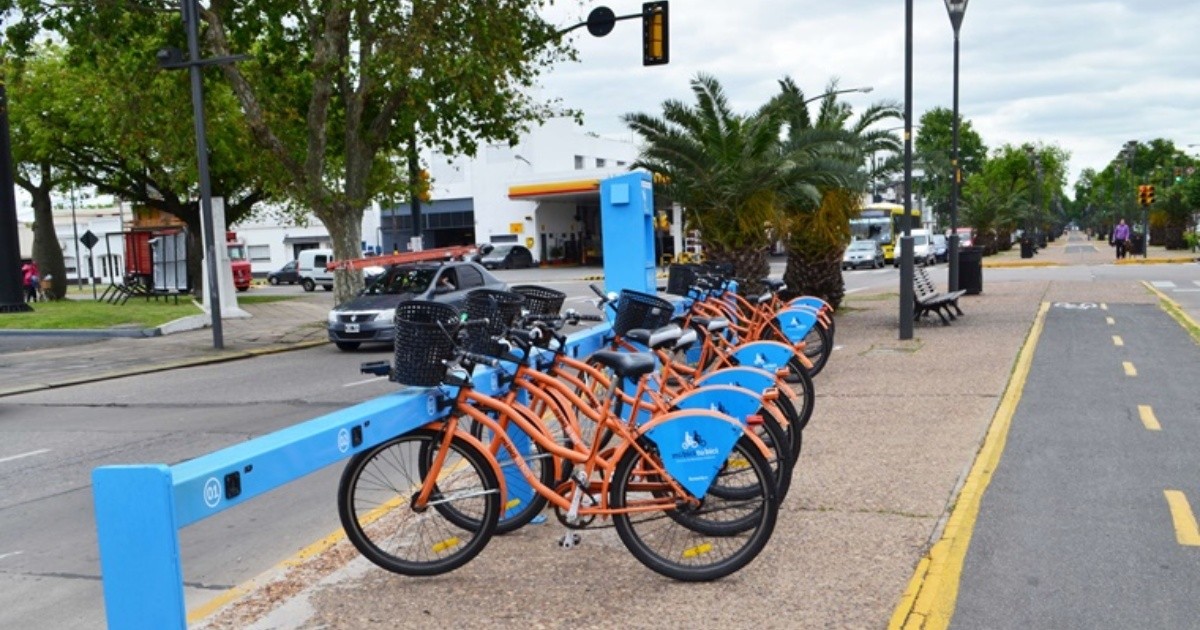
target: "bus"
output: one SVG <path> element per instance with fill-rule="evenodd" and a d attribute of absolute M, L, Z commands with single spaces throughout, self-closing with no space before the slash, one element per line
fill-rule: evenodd
<path fill-rule="evenodd" d="M 887 262 L 892 262 L 894 258 L 895 239 L 903 232 L 903 224 L 905 213 L 903 205 L 891 203 L 874 203 L 865 205 L 855 218 L 850 219 L 851 237 L 856 240 L 872 239 L 879 242 Z M 910 208 L 912 222 L 910 227 L 913 229 L 922 227 L 920 209 Z"/>

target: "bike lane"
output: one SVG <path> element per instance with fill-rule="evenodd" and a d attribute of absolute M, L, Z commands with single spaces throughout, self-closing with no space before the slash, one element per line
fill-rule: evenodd
<path fill-rule="evenodd" d="M 1080 628 L 1195 627 L 1200 596 L 1200 540 L 1194 512 L 1200 508 L 1200 395 L 1200 348 L 1186 330 L 1155 304 L 1050 303 L 1024 387 L 1010 424 L 1000 460 L 983 495 L 963 565 L 950 628 Z"/>

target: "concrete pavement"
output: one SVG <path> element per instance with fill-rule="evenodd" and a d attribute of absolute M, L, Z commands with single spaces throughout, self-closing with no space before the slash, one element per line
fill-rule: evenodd
<path fill-rule="evenodd" d="M 196 628 L 376 628 L 446 626 L 465 627 L 749 627 L 879 627 L 887 624 L 937 543 L 985 435 L 999 409 L 1020 351 L 1042 302 L 1157 303 L 1158 298 L 1135 281 L 989 281 L 986 268 L 1001 264 L 1029 264 L 1014 255 L 985 258 L 984 293 L 960 300 L 965 315 L 948 328 L 934 320 L 918 322 L 914 340 L 898 341 L 896 293 L 850 296 L 839 315 L 836 354 L 816 381 L 817 401 L 790 497 L 782 507 L 774 537 L 760 557 L 740 573 L 716 583 L 687 585 L 667 581 L 637 564 L 608 528 L 584 533 L 583 545 L 565 553 L 554 542 L 562 530 L 554 521 L 494 539 L 480 557 L 454 573 L 422 581 L 389 574 L 364 561 L 336 531 L 254 580 L 192 611 Z M 111 339 L 70 348 L 0 355 L 0 394 L 203 362 L 226 360 L 322 342 L 328 298 L 317 294 L 297 300 L 244 306 L 255 317 L 225 322 L 226 350 L 214 351 L 207 328 L 147 339 Z M 1032 260 L 1040 264 L 1105 264 L 1113 262 L 1108 245 L 1059 240 Z M 335 497 L 312 497 L 333 509 Z"/>

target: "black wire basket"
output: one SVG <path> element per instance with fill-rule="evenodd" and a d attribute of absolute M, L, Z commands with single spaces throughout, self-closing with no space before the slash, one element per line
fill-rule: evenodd
<path fill-rule="evenodd" d="M 519 285 L 511 287 L 512 292 L 520 294 L 525 297 L 524 309 L 529 315 L 558 315 L 564 302 L 566 294 L 560 291 L 535 285 Z"/>
<path fill-rule="evenodd" d="M 640 328 L 652 330 L 665 326 L 670 322 L 674 314 L 674 306 L 669 302 L 656 296 L 625 289 L 621 291 L 614 323 L 613 330 L 616 335 L 622 336 L 630 330 Z"/>
<path fill-rule="evenodd" d="M 688 295 L 689 291 L 694 284 L 698 274 L 704 269 L 699 265 L 689 264 L 672 264 L 669 268 L 669 277 L 666 292 L 670 294 L 682 296 Z"/>
<path fill-rule="evenodd" d="M 389 378 L 392 381 L 411 386 L 431 387 L 440 384 L 445 374 L 446 368 L 443 361 L 454 357 L 455 343 L 450 335 L 455 332 L 459 319 L 458 310 L 450 305 L 431 301 L 414 300 L 401 303 L 396 309 L 395 318 L 394 364 Z"/>
<path fill-rule="evenodd" d="M 486 289 L 477 289 L 468 293 L 466 299 L 466 312 L 469 320 L 488 319 L 487 326 L 473 326 L 467 329 L 467 348 L 470 352 L 497 357 L 502 356 L 506 349 L 494 339 L 505 334 L 520 315 L 525 299 L 524 295 L 515 292 Z"/>

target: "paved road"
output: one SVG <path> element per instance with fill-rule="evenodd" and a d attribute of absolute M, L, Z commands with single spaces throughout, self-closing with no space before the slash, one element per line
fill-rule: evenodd
<path fill-rule="evenodd" d="M 1075 303 L 1056 303 L 1050 308 L 1024 393 L 1011 426 L 1005 451 L 983 501 L 967 557 L 952 626 L 956 628 L 1196 628 L 1200 585 L 1196 546 L 1181 545 L 1165 491 L 1180 491 L 1192 505 L 1200 508 L 1200 480 L 1195 463 L 1200 447 L 1200 409 L 1196 390 L 1200 379 L 1200 354 L 1189 335 L 1156 305 Z"/>

